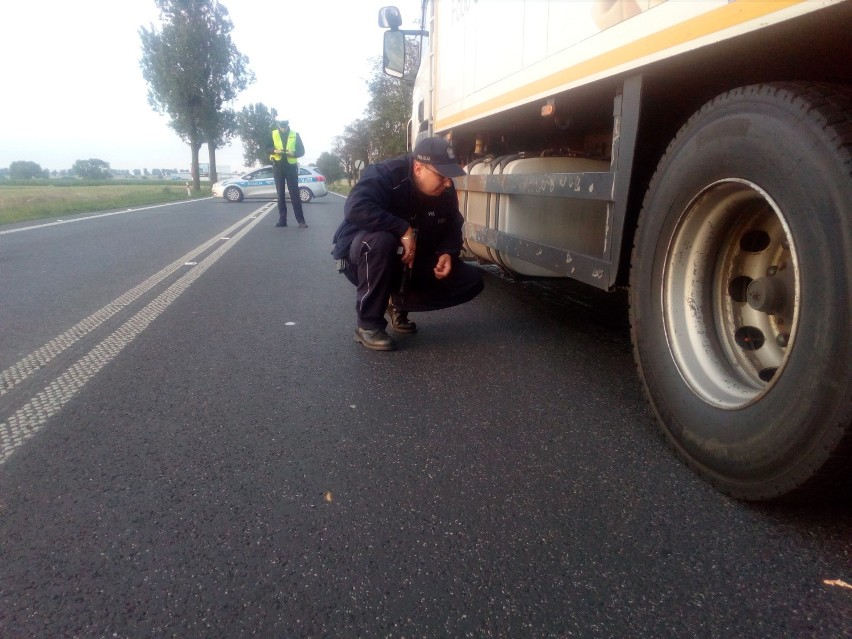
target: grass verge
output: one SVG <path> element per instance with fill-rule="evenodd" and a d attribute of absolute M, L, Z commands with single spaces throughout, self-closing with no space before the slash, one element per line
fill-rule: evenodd
<path fill-rule="evenodd" d="M 28 221 L 79 213 L 118 209 L 184 200 L 210 196 L 209 185 L 202 184 L 201 191 L 188 196 L 185 184 L 172 182 L 154 182 L 141 184 L 132 182 L 85 183 L 78 181 L 56 182 L 46 180 L 32 183 L 0 183 L 0 224 Z"/>
<path fill-rule="evenodd" d="M 333 192 L 344 196 L 348 195 L 352 188 L 347 180 L 339 180 L 339 181 L 328 184 L 328 189 Z"/>

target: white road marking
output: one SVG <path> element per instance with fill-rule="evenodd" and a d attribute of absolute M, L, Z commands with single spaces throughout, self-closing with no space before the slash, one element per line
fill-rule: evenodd
<path fill-rule="evenodd" d="M 245 218 L 233 226 L 231 230 L 250 220 L 229 242 L 223 243 L 199 263 L 198 267 L 189 270 L 173 284 L 75 363 L 17 411 L 6 422 L 0 423 L 0 465 L 4 464 L 19 446 L 35 434 L 91 379 L 162 313 L 212 265 L 217 261 L 260 221 L 271 207 L 258 216 Z M 188 256 L 184 256 L 113 302 L 0 374 L 4 392 L 42 367 L 64 350 L 185 263 Z M 195 256 L 221 240 L 218 235 L 187 255 Z"/>
<path fill-rule="evenodd" d="M 199 255 L 220 241 L 217 237 L 213 237 L 124 294 L 83 320 L 67 331 L 24 358 L 14 365 L 0 373 L 0 397 L 45 365 L 85 335 L 99 327 L 104 322 L 176 271 L 186 265 L 193 265 L 197 263 L 186 261 Z M 228 230 L 229 232 L 246 223 L 246 219 L 256 219 L 250 216 L 232 225 Z"/>

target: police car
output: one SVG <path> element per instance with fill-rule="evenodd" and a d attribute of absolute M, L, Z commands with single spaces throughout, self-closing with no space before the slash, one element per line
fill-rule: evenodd
<path fill-rule="evenodd" d="M 273 167 L 269 165 L 255 170 L 240 177 L 227 179 L 213 184 L 211 193 L 216 197 L 222 197 L 229 202 L 239 202 L 246 198 L 276 199 L 277 195 L 273 174 Z M 313 167 L 299 167 L 299 199 L 304 203 L 310 202 L 313 198 L 326 196 L 328 192 L 325 182 L 325 177 Z"/>

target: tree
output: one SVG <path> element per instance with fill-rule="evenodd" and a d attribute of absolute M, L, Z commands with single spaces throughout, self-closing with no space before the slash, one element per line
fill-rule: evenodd
<path fill-rule="evenodd" d="M 374 151 L 374 141 L 372 137 L 370 121 L 363 119 L 359 119 L 345 127 L 343 135 L 335 140 L 335 153 L 343 161 L 344 169 L 351 184 L 353 179 L 358 176 L 357 162 L 362 161 L 362 167 L 378 159 L 377 155 Z"/>
<path fill-rule="evenodd" d="M 323 152 L 318 158 L 316 164 L 318 169 L 326 178 L 331 184 L 343 178 L 344 174 L 339 158 L 327 152 Z"/>
<path fill-rule="evenodd" d="M 71 168 L 71 174 L 80 177 L 90 179 L 110 179 L 112 175 L 109 163 L 99 159 L 91 159 L 87 160 L 77 160 Z"/>
<path fill-rule="evenodd" d="M 12 179 L 31 179 L 44 176 L 44 170 L 37 163 L 30 161 L 14 161 L 10 163 L 9 170 L 9 177 Z"/>
<path fill-rule="evenodd" d="M 215 150 L 229 139 L 233 132 L 233 119 L 223 112 L 224 105 L 232 101 L 255 78 L 247 69 L 248 59 L 237 50 L 230 37 L 233 27 L 226 8 L 215 0 L 156 0 L 163 28 L 159 33 L 152 27 L 139 29 L 144 53 L 140 62 L 144 78 L 148 83 L 148 102 L 156 112 L 168 114 L 171 119 L 170 125 L 190 147 L 194 189 L 200 190 L 198 153 L 203 142 L 209 145 L 211 172 L 215 171 Z"/>
<path fill-rule="evenodd" d="M 364 118 L 357 120 L 346 127 L 342 136 L 336 138 L 333 150 L 343 166 L 343 170 L 350 181 L 357 177 L 356 161 L 361 160 L 365 165 L 401 155 L 407 151 L 407 128 L 411 110 L 413 87 L 410 83 L 385 75 L 381 58 L 374 58 L 372 77 L 367 81 L 370 98 Z M 406 76 L 413 76 L 417 67 L 418 51 L 415 40 L 408 38 L 406 42 Z"/>
<path fill-rule="evenodd" d="M 211 115 L 207 125 L 205 127 L 205 137 L 208 147 L 209 171 L 209 179 L 211 183 L 218 181 L 215 153 L 216 150 L 226 145 L 234 135 L 236 131 L 236 113 L 231 109 L 224 109 L 219 112 Z"/>
<path fill-rule="evenodd" d="M 371 96 L 365 115 L 373 142 L 374 161 L 398 156 L 407 152 L 407 127 L 411 114 L 413 86 L 408 83 L 384 74 L 381 58 L 375 58 L 373 74 L 368 83 L 368 89 Z M 417 50 L 411 38 L 406 38 L 406 74 L 414 75 L 417 54 Z"/>
<path fill-rule="evenodd" d="M 267 106 L 261 103 L 256 103 L 243 108 L 236 117 L 236 132 L 243 144 L 243 158 L 246 166 L 251 167 L 258 163 L 265 164 L 270 163 L 267 151 L 267 139 L 275 126 L 278 117 L 277 112 L 274 108 L 270 110 Z"/>
<path fill-rule="evenodd" d="M 347 179 L 351 188 L 355 172 L 355 159 L 352 155 L 345 136 L 338 136 L 334 138 L 332 146 L 333 153 L 340 161 L 344 175 Z"/>

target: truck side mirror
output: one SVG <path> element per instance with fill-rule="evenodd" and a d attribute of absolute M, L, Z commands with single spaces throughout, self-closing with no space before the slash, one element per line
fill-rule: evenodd
<path fill-rule="evenodd" d="M 378 22 L 380 27 L 393 30 L 397 30 L 401 26 L 402 22 L 401 14 L 398 8 L 394 6 L 386 6 L 379 9 Z"/>
<path fill-rule="evenodd" d="M 405 54 L 405 35 L 400 31 L 394 30 L 384 32 L 383 55 L 383 64 L 385 73 L 393 77 L 404 78 Z"/>

